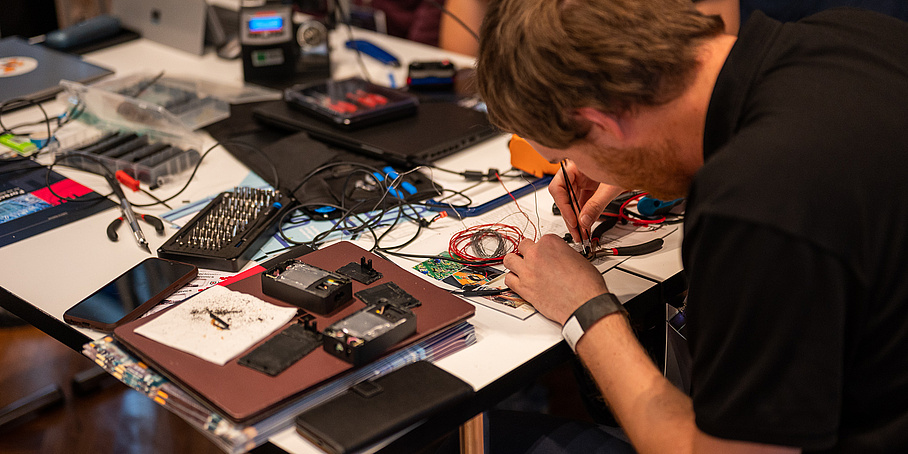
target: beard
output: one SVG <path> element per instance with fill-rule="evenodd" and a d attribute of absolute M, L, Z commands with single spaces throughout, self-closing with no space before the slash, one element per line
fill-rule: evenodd
<path fill-rule="evenodd" d="M 627 189 L 644 190 L 660 200 L 672 200 L 686 196 L 693 178 L 677 158 L 680 152 L 678 144 L 669 139 L 664 139 L 649 146 L 618 149 L 612 148 L 593 150 L 591 155 L 596 164 L 606 171 L 613 181 L 605 182 Z"/>

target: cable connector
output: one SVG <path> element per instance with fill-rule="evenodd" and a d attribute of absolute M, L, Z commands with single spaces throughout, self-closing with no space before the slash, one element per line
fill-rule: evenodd
<path fill-rule="evenodd" d="M 481 181 L 486 177 L 482 172 L 474 170 L 469 170 L 462 172 L 462 174 L 466 180 L 471 181 Z"/>
<path fill-rule="evenodd" d="M 433 217 L 429 220 L 422 218 L 418 219 L 418 224 L 422 227 L 427 227 L 436 221 L 443 218 L 447 217 L 448 213 L 445 211 L 443 211 Z"/>
<path fill-rule="evenodd" d="M 132 177 L 122 170 L 118 170 L 115 174 L 116 178 L 120 183 L 129 188 L 134 192 L 139 191 L 140 182 Z"/>
<path fill-rule="evenodd" d="M 469 181 L 481 181 L 486 180 L 493 181 L 498 178 L 499 170 L 496 168 L 490 168 L 484 173 L 480 171 L 474 170 L 468 170 L 461 173 L 464 178 Z"/>

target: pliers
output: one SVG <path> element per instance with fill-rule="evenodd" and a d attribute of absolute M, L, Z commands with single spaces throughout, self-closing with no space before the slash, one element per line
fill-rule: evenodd
<path fill-rule="evenodd" d="M 164 231 L 164 225 L 161 219 L 151 215 L 137 214 L 136 216 L 148 224 L 153 226 L 158 235 L 162 235 Z M 118 241 L 118 237 L 117 230 L 123 222 L 123 217 L 119 217 L 112 221 L 107 228 L 107 235 L 110 240 L 115 242 Z"/>

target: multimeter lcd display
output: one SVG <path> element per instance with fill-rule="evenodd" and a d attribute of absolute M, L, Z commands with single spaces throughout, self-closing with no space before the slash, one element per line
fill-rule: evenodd
<path fill-rule="evenodd" d="M 269 14 L 267 15 L 261 15 L 253 17 L 248 20 L 248 26 L 249 32 L 254 34 L 261 33 L 279 32 L 283 29 L 284 25 L 283 17 L 276 14 Z"/>

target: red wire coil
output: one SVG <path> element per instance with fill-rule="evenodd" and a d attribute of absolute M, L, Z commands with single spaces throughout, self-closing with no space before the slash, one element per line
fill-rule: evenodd
<path fill-rule="evenodd" d="M 454 234 L 449 241 L 448 251 L 451 256 L 476 263 L 477 266 L 501 263 L 505 255 L 512 252 L 517 253 L 519 242 L 524 238 L 523 234 L 517 227 L 504 224 L 484 224 L 470 227 Z M 483 241 L 493 238 L 500 242 L 494 254 L 486 256 L 470 253 L 468 249 L 482 247 Z"/>

